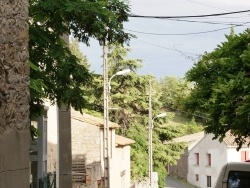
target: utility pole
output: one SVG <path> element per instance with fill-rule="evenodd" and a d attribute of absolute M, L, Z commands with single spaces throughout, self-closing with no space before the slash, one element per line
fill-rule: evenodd
<path fill-rule="evenodd" d="M 152 172 L 153 168 L 152 153 L 152 128 L 153 130 L 152 123 L 152 100 L 151 102 L 152 96 L 152 89 L 151 82 L 152 82 L 150 78 L 149 85 L 149 175 L 150 187 L 152 187 Z"/>
<path fill-rule="evenodd" d="M 107 53 L 108 49 L 107 42 L 105 39 L 103 47 L 103 68 L 104 86 L 104 133 L 103 148 L 104 166 L 104 188 L 110 188 L 110 167 L 109 163 L 110 163 L 109 155 L 110 151 L 110 147 L 109 130 L 109 123 L 108 125 L 109 119 L 109 96 L 109 89 L 108 70 L 108 62 Z"/>

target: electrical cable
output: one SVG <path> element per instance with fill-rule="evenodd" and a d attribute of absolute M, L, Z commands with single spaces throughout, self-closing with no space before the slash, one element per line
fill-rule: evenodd
<path fill-rule="evenodd" d="M 149 16 L 137 15 L 133 14 L 129 15 L 129 17 L 142 18 L 151 18 L 155 19 L 153 18 L 162 19 L 177 18 L 190 18 L 205 17 L 212 17 L 226 15 L 235 14 L 247 12 L 250 12 L 250 10 L 245 10 L 241 11 L 236 11 L 232 12 L 220 13 L 215 14 L 199 15 L 183 16 Z"/>
<path fill-rule="evenodd" d="M 187 1 L 201 5 L 208 7 L 215 8 L 220 10 L 231 11 L 226 9 L 225 9 L 213 6 L 205 4 L 191 0 L 185 0 Z"/>
<path fill-rule="evenodd" d="M 232 10 L 225 9 L 218 7 L 206 4 L 201 3 L 196 1 L 190 0 L 185 0 L 193 3 L 199 4 L 204 6 L 213 8 L 226 11 L 230 11 Z M 243 14 L 248 15 L 248 14 L 243 13 Z"/>
<path fill-rule="evenodd" d="M 170 36 L 174 36 L 189 35 L 193 35 L 202 34 L 214 32 L 224 30 L 231 28 L 232 27 L 225 27 L 227 28 L 222 28 L 213 30 L 200 32 L 186 33 L 153 33 L 138 31 L 133 30 L 129 29 L 123 29 L 125 30 L 136 33 L 151 35 Z M 245 26 L 247 25 L 236 25 L 233 27 Z"/>
<path fill-rule="evenodd" d="M 193 20 L 179 19 L 169 19 L 167 20 L 178 21 L 189 22 L 193 23 L 191 22 L 196 23 L 203 23 L 207 24 L 222 25 L 228 25 L 232 26 L 242 24 L 246 24 L 250 23 L 250 22 L 220 22 L 204 21 L 197 21 Z"/>
<path fill-rule="evenodd" d="M 145 41 L 137 38 L 136 39 L 144 43 L 154 46 L 165 49 L 178 52 L 182 54 L 188 54 L 198 56 L 201 54 L 197 54 L 183 51 L 182 51 L 175 48 L 171 48 L 165 47 L 155 44 L 148 42 Z"/>

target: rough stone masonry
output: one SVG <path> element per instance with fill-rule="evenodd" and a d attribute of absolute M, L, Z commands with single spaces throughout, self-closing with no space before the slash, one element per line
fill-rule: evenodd
<path fill-rule="evenodd" d="M 29 147 L 30 143 L 29 126 L 29 77 L 28 54 L 28 0 L 0 0 L 0 188 L 25 188 L 29 187 Z"/>

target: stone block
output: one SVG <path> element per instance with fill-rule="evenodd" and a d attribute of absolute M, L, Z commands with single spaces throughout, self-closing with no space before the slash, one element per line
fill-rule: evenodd
<path fill-rule="evenodd" d="M 18 184 L 18 188 L 27 188 L 29 184 L 29 155 L 30 135 L 29 130 L 21 131 L 15 130 L 17 129 L 7 129 L 4 133 L 0 135 L 0 177 L 1 187 L 16 188 Z"/>
<path fill-rule="evenodd" d="M 25 168 L 27 169 L 24 169 L 13 171 L 4 172 L 0 174 L 0 187 L 3 188 L 28 188 L 29 186 L 29 169 Z"/>

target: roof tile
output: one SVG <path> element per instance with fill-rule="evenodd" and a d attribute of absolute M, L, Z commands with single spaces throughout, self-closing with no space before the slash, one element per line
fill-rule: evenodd
<path fill-rule="evenodd" d="M 73 110 L 75 109 L 71 109 L 71 118 L 75 119 L 79 121 L 85 122 L 90 124 L 93 125 L 103 128 L 104 120 L 101 118 L 96 117 L 85 113 L 82 114 L 78 111 Z M 112 128 L 116 128 L 120 127 L 119 125 L 110 121 L 109 122 L 109 127 Z"/>

